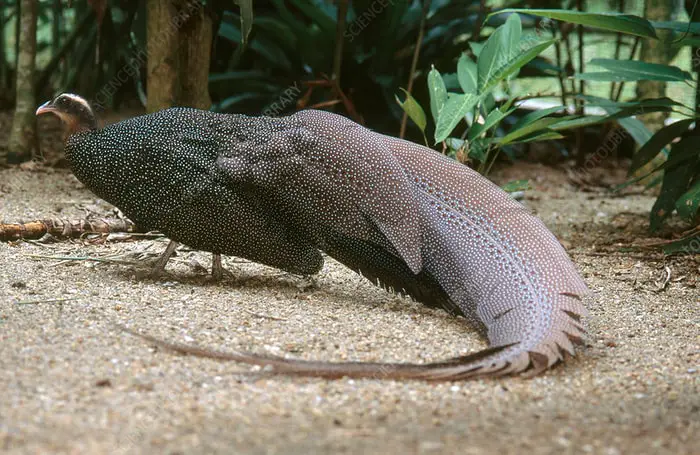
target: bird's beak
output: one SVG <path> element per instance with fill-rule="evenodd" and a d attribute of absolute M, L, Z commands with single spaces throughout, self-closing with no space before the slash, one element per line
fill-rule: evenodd
<path fill-rule="evenodd" d="M 47 101 L 39 107 L 36 111 L 35 115 L 37 116 L 46 113 L 56 112 L 56 110 L 51 103 L 51 101 Z"/>

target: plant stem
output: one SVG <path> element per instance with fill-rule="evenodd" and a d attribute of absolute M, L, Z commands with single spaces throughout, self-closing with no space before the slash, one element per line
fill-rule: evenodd
<path fill-rule="evenodd" d="M 629 60 L 633 60 L 638 47 L 640 43 L 640 37 L 636 37 L 631 50 L 630 53 Z M 617 92 L 614 99 L 615 101 L 619 101 L 620 98 L 624 87 L 624 81 L 621 81 L 617 89 Z"/>
<path fill-rule="evenodd" d="M 407 92 L 410 96 L 412 92 L 414 76 L 416 71 L 421 46 L 424 35 L 426 18 L 430 8 L 431 0 L 424 0 L 418 37 L 416 41 L 409 77 L 407 88 Z M 406 112 L 404 111 L 402 118 L 399 137 L 404 139 L 408 116 Z"/>
<path fill-rule="evenodd" d="M 332 73 L 332 78 L 335 82 L 337 88 L 340 89 L 340 80 L 343 56 L 344 35 L 346 24 L 346 19 L 348 7 L 348 0 L 340 0 L 337 12 L 337 18 L 334 57 Z"/>
<path fill-rule="evenodd" d="M 566 95 L 566 89 L 564 81 L 564 76 L 560 70 L 557 75 L 559 82 L 561 91 L 561 95 L 562 105 L 566 106 L 567 102 Z M 560 41 L 557 40 L 555 43 L 555 50 L 557 66 L 561 69 L 563 65 L 562 64 L 561 46 Z M 551 29 L 552 37 L 556 39 L 556 32 L 553 26 Z"/>
<path fill-rule="evenodd" d="M 621 48 L 623 40 L 622 37 L 622 33 L 618 32 L 616 39 L 616 45 L 614 55 L 614 59 L 618 60 L 620 56 Z M 609 95 L 610 99 L 613 99 L 615 93 L 616 83 L 613 81 L 610 86 L 610 93 Z M 618 5 L 618 12 L 623 13 L 625 8 L 625 0 L 619 0 Z"/>

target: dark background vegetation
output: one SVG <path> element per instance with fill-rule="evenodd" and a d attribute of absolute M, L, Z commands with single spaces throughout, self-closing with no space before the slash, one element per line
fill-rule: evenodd
<path fill-rule="evenodd" d="M 37 105 L 61 92 L 75 92 L 90 100 L 102 118 L 114 111 L 127 115 L 155 111 L 173 105 L 186 105 L 223 112 L 281 115 L 306 107 L 336 111 L 381 132 L 420 142 L 433 137 L 434 122 L 421 129 L 406 117 L 396 98 L 405 99 L 400 89 L 406 89 L 426 113 L 431 103 L 427 78 L 432 67 L 440 70 L 447 92 L 460 92 L 457 63 L 463 53 L 476 60 L 479 49 L 508 16 L 489 14 L 504 8 L 537 8 L 598 13 L 619 12 L 637 16 L 650 22 L 658 40 L 594 26 L 565 21 L 549 22 L 541 16 L 521 14 L 523 33 L 536 33 L 540 39 L 553 38 L 558 41 L 518 71 L 517 76 L 498 85 L 476 117 L 506 103 L 529 100 L 498 123 L 487 145 L 505 153 L 488 155 L 500 160 L 533 159 L 568 166 L 583 181 L 589 168 L 602 165 L 624 167 L 651 189 L 662 187 L 658 204 L 651 212 L 651 227 L 657 229 L 669 214 L 689 200 L 691 210 L 680 212 L 691 230 L 684 240 L 696 238 L 700 195 L 700 160 L 693 148 L 697 72 L 700 61 L 700 25 L 692 20 L 694 2 L 603 0 L 494 1 L 476 0 L 354 0 L 237 0 L 73 0 L 0 0 L 0 109 L 14 113 L 9 138 L 0 140 L 0 162 L 11 165 L 44 157 L 37 146 L 34 113 Z M 685 80 L 624 78 L 617 80 L 579 80 L 571 76 L 589 71 L 593 57 L 673 65 L 690 76 Z M 535 140 L 499 146 L 497 141 L 519 125 L 528 113 L 558 106 L 569 107 L 579 123 L 555 133 L 548 128 Z M 447 141 L 427 144 L 483 171 L 491 167 L 479 165 L 476 143 L 463 145 L 472 119 L 458 124 Z M 628 104 L 665 99 L 673 102 L 613 118 L 595 112 L 595 108 L 608 115 Z M 671 120 L 685 120 L 684 127 L 658 135 Z M 588 106 L 582 95 L 611 101 L 616 104 Z M 675 153 L 685 173 L 664 163 Z"/>

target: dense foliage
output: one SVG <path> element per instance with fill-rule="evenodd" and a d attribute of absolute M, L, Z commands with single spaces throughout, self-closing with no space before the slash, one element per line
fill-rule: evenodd
<path fill-rule="evenodd" d="M 662 33 L 673 54 L 687 45 L 699 56 L 700 23 L 676 21 L 652 21 L 634 14 L 581 12 L 574 9 L 498 9 L 478 0 L 366 0 L 329 2 L 321 0 L 280 0 L 258 1 L 236 1 L 210 0 L 196 3 L 212 18 L 214 26 L 209 82 L 212 110 L 277 115 L 309 106 L 339 110 L 376 130 L 396 136 L 404 112 L 410 119 L 405 136 L 423 142 L 487 173 L 502 151 L 513 160 L 524 145 L 538 141 L 557 141 L 563 154 L 577 153 L 578 171 L 600 162 L 599 153 L 582 147 L 583 131 L 616 124 L 616 146 L 626 138 L 639 144 L 629 169 L 632 183 L 643 179 L 649 186 L 661 185 L 661 193 L 651 213 L 650 227 L 656 231 L 674 211 L 693 226 L 700 221 L 700 156 L 695 146 L 697 106 L 683 99 L 622 97 L 624 85 L 645 81 L 660 81 L 697 86 L 697 76 L 674 65 L 645 62 L 635 58 L 640 41 L 658 41 Z M 45 0 L 39 1 L 36 92 L 39 100 L 67 90 L 83 94 L 102 108 L 145 103 L 147 48 L 146 2 L 138 0 L 102 0 L 66 2 Z M 0 0 L 0 103 L 11 106 L 18 51 L 18 0 Z M 654 112 L 673 113 L 677 121 L 652 132 L 637 116 Z M 616 41 L 614 59 L 595 54 L 595 39 Z M 520 78 L 545 80 L 555 91 L 524 91 Z M 522 103 L 540 98 L 548 101 L 534 110 Z M 691 63 L 694 71 L 700 62 L 697 58 Z M 525 4 L 504 1 L 514 7 Z"/>

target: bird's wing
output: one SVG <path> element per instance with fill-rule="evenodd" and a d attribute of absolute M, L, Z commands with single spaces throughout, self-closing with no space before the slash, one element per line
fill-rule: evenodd
<path fill-rule="evenodd" d="M 422 270 L 422 235 L 418 205 L 412 185 L 388 147 L 367 130 L 341 116 L 321 111 L 303 111 L 284 119 L 259 119 L 248 133 L 232 139 L 218 159 L 218 166 L 232 182 L 238 185 L 251 185 L 266 193 L 279 208 L 295 218 L 302 228 L 307 229 L 322 247 L 327 236 L 334 232 L 379 244 L 392 250 L 417 274 Z"/>

